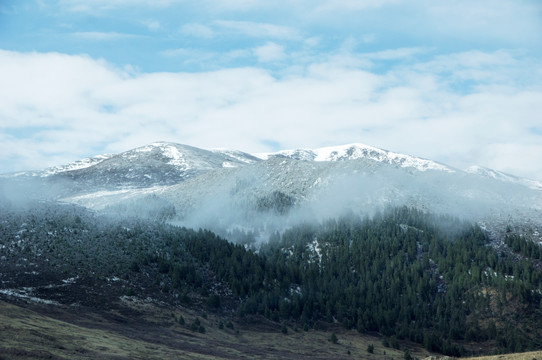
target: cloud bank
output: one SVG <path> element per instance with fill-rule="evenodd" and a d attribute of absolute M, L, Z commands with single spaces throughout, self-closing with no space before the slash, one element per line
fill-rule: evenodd
<path fill-rule="evenodd" d="M 416 58 L 417 50 L 402 50 L 392 53 L 342 54 L 300 67 L 285 68 L 281 73 L 254 67 L 237 68 L 195 73 L 136 73 L 87 56 L 52 53 L 25 53 L 0 50 L 0 78 L 4 79 L 0 91 L 0 132 L 1 172 L 40 168 L 103 152 L 118 152 L 158 140 L 174 141 L 205 148 L 223 147 L 253 152 L 269 151 L 270 142 L 283 148 L 313 147 L 360 142 L 428 158 L 459 167 L 465 167 L 474 163 L 528 177 L 542 179 L 542 133 L 539 128 L 542 111 L 542 89 L 534 84 L 526 86 L 532 68 L 524 68 L 525 62 L 518 62 L 514 53 L 506 51 L 488 52 L 474 51 Z M 408 57 L 384 72 L 375 71 L 377 58 Z M 282 50 L 271 43 L 260 49 L 262 61 L 285 56 Z"/>

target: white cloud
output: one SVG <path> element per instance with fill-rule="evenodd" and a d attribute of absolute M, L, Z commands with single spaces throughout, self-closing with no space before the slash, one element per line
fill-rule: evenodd
<path fill-rule="evenodd" d="M 222 147 L 258 152 L 270 150 L 263 140 L 273 140 L 288 148 L 310 147 L 359 142 L 433 159 L 459 167 L 478 164 L 542 180 L 541 135 L 531 130 L 539 125 L 542 108 L 542 89 L 533 86 L 529 89 L 501 79 L 485 78 L 486 86 L 467 93 L 453 89 L 440 69 L 453 69 L 453 63 L 462 58 L 458 67 L 474 70 L 486 67 L 480 64 L 497 63 L 505 76 L 515 77 L 520 72 L 531 74 L 535 65 L 516 61 L 513 53 L 472 54 L 479 59 L 490 56 L 482 61 L 470 58 L 469 53 L 435 57 L 408 67 L 398 65 L 383 73 L 374 73 L 356 65 L 360 60 L 354 55 L 344 54 L 289 72 L 287 76 L 277 77 L 262 69 L 239 68 L 197 73 L 149 73 L 129 74 L 106 63 L 83 56 L 72 56 L 55 53 L 24 53 L 0 51 L 0 120 L 0 172 L 44 167 L 99 153 L 120 151 L 159 140 L 173 141 L 206 148 Z M 269 43 L 269 50 L 277 44 Z"/>
<path fill-rule="evenodd" d="M 308 0 L 291 4 L 281 4 L 294 19 L 303 19 L 302 24 L 308 24 L 343 34 L 361 33 L 366 34 L 364 43 L 376 43 L 389 40 L 391 35 L 398 42 L 417 43 L 416 46 L 437 46 L 441 48 L 514 48 L 527 47 L 540 49 L 542 45 L 542 28 L 541 24 L 542 2 L 535 0 L 455 0 L 445 1 L 423 0 Z"/>
<path fill-rule="evenodd" d="M 270 62 L 279 61 L 285 58 L 286 55 L 284 51 L 284 47 L 273 42 L 269 42 L 262 46 L 258 47 L 254 49 L 254 53 L 258 59 L 259 62 Z"/>
<path fill-rule="evenodd" d="M 425 40 L 444 39 L 447 43 L 460 42 L 467 44 L 503 44 L 509 48 L 526 45 L 538 47 L 542 46 L 540 13 L 542 9 L 542 3 L 537 0 L 455 0 L 445 1 L 423 0 L 305 0 L 293 1 L 279 0 L 271 2 L 264 0 L 228 0 L 218 1 L 204 0 L 195 5 L 183 0 L 94 0 L 90 2 L 86 0 L 59 0 L 59 8 L 84 13 L 97 14 L 116 11 L 121 12 L 127 9 L 144 19 L 148 10 L 177 11 L 181 14 L 188 10 L 193 17 L 193 22 L 210 22 L 217 21 L 218 25 L 249 36 L 281 38 L 296 38 L 307 29 L 316 27 L 325 31 L 329 28 L 340 29 L 343 37 L 346 32 L 363 34 L 363 43 L 371 43 L 381 39 L 380 34 L 394 33 L 399 36 Z M 267 24 L 240 20 L 264 18 L 261 14 L 266 14 Z M 228 20 L 216 20 L 222 18 Z"/>

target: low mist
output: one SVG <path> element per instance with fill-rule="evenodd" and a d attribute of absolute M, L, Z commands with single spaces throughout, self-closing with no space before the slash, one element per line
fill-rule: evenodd
<path fill-rule="evenodd" d="M 80 184 L 71 179 L 62 177 L 46 178 L 28 176 L 0 179 L 0 200 L 3 204 L 24 205 L 31 200 L 58 200 L 77 204 L 103 213 L 112 217 L 135 217 L 193 228 L 207 228 L 236 242 L 267 241 L 270 235 L 287 229 L 301 223 L 318 223 L 347 216 L 372 216 L 389 208 L 405 206 L 436 214 L 447 214 L 471 222 L 478 222 L 491 227 L 504 229 L 511 222 L 527 222 L 534 227 L 541 228 L 542 192 L 518 185 L 462 172 L 422 171 L 392 166 L 364 159 L 341 162 L 321 163 L 278 158 L 249 166 L 233 169 L 223 169 L 210 172 L 172 186 L 159 186 L 147 188 L 120 187 L 107 190 Z"/>
<path fill-rule="evenodd" d="M 55 201 L 71 193 L 71 190 L 74 186 L 73 182 L 67 179 L 50 179 L 24 175 L 22 176 L 0 178 L 0 201 L 15 207 L 25 207 L 35 201 Z"/>
<path fill-rule="evenodd" d="M 542 193 L 521 186 L 464 173 L 444 173 L 439 171 L 411 172 L 403 168 L 384 167 L 375 171 L 359 172 L 348 168 L 343 172 L 321 173 L 309 182 L 313 185 L 301 191 L 297 185 L 279 183 L 270 187 L 267 174 L 245 177 L 241 171 L 233 183 L 224 183 L 210 191 L 198 202 L 190 204 L 190 210 L 181 211 L 185 216 L 177 218 L 176 223 L 189 227 L 210 229 L 221 234 L 230 233 L 235 230 L 252 231 L 259 240 L 265 240 L 276 231 L 281 231 L 300 223 L 318 223 L 348 215 L 369 216 L 388 208 L 406 206 L 437 214 L 444 214 L 472 222 L 491 222 L 491 226 L 503 227 L 518 214 L 537 217 L 537 208 L 542 202 Z M 261 207 L 262 199 L 286 200 L 286 205 L 282 203 Z M 187 204 L 178 201 L 172 201 L 182 208 Z"/>

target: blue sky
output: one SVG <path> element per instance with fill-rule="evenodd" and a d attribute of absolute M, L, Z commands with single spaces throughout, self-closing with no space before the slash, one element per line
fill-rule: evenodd
<path fill-rule="evenodd" d="M 316 147 L 358 142 L 436 160 L 461 168 L 477 164 L 542 181 L 542 11 L 541 0 L 299 0 L 295 1 L 229 0 L 220 1 L 148 0 L 0 0 L 0 173 L 59 164 L 102 153 L 118 152 L 160 140 L 172 141 L 205 148 L 234 148 L 252 153 L 291 148 Z"/>

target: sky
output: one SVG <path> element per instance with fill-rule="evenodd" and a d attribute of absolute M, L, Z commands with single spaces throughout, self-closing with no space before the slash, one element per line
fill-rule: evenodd
<path fill-rule="evenodd" d="M 0 173 L 46 168 L 103 153 L 117 153 L 158 141 L 169 141 L 204 148 L 228 148 L 254 153 L 359 143 L 434 160 L 462 169 L 474 164 L 542 181 L 542 0 L 212 0 L 0 0 Z"/>

